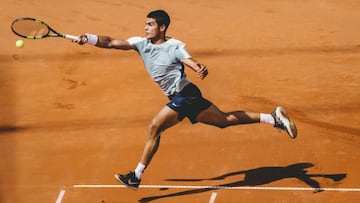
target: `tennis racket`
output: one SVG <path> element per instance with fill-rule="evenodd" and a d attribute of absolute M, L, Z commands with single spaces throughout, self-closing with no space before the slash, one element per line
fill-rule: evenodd
<path fill-rule="evenodd" d="M 79 37 L 67 34 L 62 34 L 56 31 L 44 22 L 40 20 L 33 18 L 23 17 L 25 18 L 18 18 L 13 21 L 11 25 L 11 30 L 17 35 L 24 38 L 29 39 L 41 39 L 49 37 L 61 37 L 72 40 L 80 40 Z"/>

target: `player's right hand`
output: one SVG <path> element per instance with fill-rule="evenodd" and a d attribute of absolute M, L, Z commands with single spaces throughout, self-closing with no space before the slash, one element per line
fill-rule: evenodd
<path fill-rule="evenodd" d="M 73 40 L 73 42 L 78 43 L 76 44 L 82 45 L 86 44 L 88 41 L 88 39 L 86 35 L 85 34 L 81 34 L 79 37 L 79 40 Z"/>

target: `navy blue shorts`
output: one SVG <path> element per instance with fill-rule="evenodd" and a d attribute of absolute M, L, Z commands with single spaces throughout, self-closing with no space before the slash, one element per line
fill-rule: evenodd
<path fill-rule="evenodd" d="M 186 117 L 188 117 L 192 124 L 197 123 L 196 119 L 197 115 L 204 110 L 208 109 L 212 104 L 211 102 L 204 98 L 202 96 L 201 92 L 197 86 L 191 83 L 190 83 L 186 86 L 185 86 L 183 90 L 175 95 L 169 96 L 170 102 L 166 105 L 178 113 L 178 120 L 181 121 Z"/>

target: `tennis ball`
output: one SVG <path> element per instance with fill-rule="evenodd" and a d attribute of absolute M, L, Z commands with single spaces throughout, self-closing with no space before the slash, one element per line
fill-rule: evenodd
<path fill-rule="evenodd" d="M 17 40 L 16 42 L 16 46 L 17 48 L 21 48 L 24 47 L 24 41 L 22 40 Z"/>

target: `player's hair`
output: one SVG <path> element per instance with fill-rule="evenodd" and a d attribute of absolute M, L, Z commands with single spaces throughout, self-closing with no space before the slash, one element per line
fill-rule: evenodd
<path fill-rule="evenodd" d="M 170 18 L 168 14 L 163 10 L 154 10 L 156 11 L 151 11 L 147 16 L 148 18 L 152 18 L 155 19 L 159 27 L 163 25 L 165 25 L 166 26 L 165 31 L 165 33 L 170 24 Z"/>

